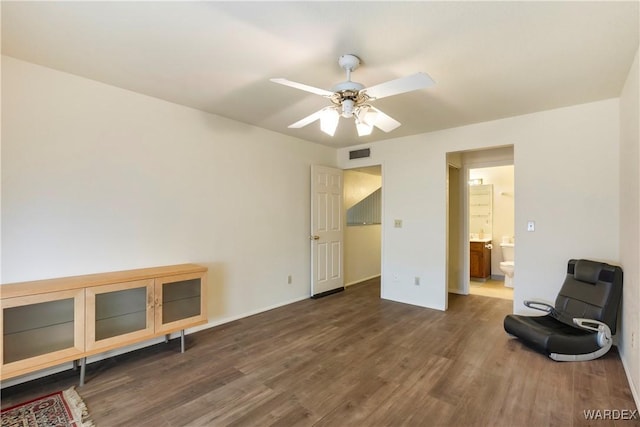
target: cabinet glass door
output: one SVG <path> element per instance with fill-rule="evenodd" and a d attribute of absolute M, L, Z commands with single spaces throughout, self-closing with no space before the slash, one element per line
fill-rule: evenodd
<path fill-rule="evenodd" d="M 11 298 L 2 300 L 2 314 L 0 324 L 1 333 L 2 365 L 2 372 L 16 372 L 21 370 L 23 366 L 43 364 L 42 368 L 67 360 L 71 360 L 84 350 L 84 290 L 71 290 L 21 297 Z"/>
<path fill-rule="evenodd" d="M 87 288 L 86 294 L 87 298 L 87 348 L 92 349 L 109 347 L 115 345 L 123 345 L 126 341 L 140 338 L 153 333 L 153 280 L 143 280 L 138 281 L 107 285 Z"/>
<path fill-rule="evenodd" d="M 156 332 L 163 331 L 169 332 L 184 328 L 186 323 L 193 325 L 194 321 L 203 323 L 207 321 L 205 305 L 206 273 L 197 273 L 156 279 L 155 286 L 156 311 L 155 315 L 156 325 Z"/>

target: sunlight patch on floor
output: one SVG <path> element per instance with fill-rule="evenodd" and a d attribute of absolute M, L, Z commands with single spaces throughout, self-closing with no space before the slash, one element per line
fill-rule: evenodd
<path fill-rule="evenodd" d="M 505 287 L 503 281 L 491 280 L 487 280 L 486 282 L 482 282 L 470 281 L 469 293 L 473 295 L 477 295 L 510 300 L 513 300 L 513 288 Z"/>

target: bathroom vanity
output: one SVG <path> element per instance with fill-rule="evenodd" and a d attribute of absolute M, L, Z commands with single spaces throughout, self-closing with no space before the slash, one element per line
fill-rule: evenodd
<path fill-rule="evenodd" d="M 470 279 L 484 281 L 491 276 L 491 238 L 472 238 L 470 241 Z"/>

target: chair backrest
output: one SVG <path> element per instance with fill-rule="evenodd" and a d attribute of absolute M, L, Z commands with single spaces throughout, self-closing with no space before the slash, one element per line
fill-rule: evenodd
<path fill-rule="evenodd" d="M 571 259 L 568 263 L 567 274 L 564 282 L 556 299 L 555 308 L 563 317 L 570 318 L 578 317 L 598 320 L 607 324 L 611 330 L 612 334 L 616 333 L 617 314 L 622 292 L 623 275 L 621 268 L 604 263 L 581 259 L 577 260 Z"/>

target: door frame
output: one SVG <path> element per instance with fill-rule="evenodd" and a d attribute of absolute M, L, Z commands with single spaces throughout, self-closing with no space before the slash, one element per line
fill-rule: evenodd
<path fill-rule="evenodd" d="M 446 254 L 444 267 L 445 271 L 445 299 L 444 303 L 445 311 L 448 307 L 448 301 L 449 293 L 468 295 L 470 291 L 470 279 L 469 275 L 470 267 L 469 218 L 469 210 L 468 205 L 469 201 L 468 192 L 469 170 L 478 168 L 514 165 L 514 193 L 516 184 L 516 170 L 515 143 L 497 146 L 486 146 L 470 149 L 463 149 L 445 152 L 445 166 L 444 170 L 445 180 L 448 180 L 449 166 L 453 166 L 460 169 L 460 181 L 458 190 L 461 194 L 461 222 L 462 229 L 459 243 L 461 247 L 462 255 L 457 262 L 462 264 L 462 275 L 461 286 L 454 289 L 449 288 L 448 264 L 450 260 L 448 256 L 449 240 L 450 236 L 449 229 L 453 225 L 449 223 L 449 195 L 446 191 L 446 216 L 445 220 L 446 238 L 444 249 Z M 500 149 L 511 149 L 511 154 L 504 152 Z M 466 158 L 465 153 L 474 153 L 472 157 Z M 518 234 L 516 228 L 513 234 Z"/>
<path fill-rule="evenodd" d="M 464 246 L 462 242 L 465 231 L 461 224 L 464 218 L 464 199 L 462 195 L 463 189 L 464 173 L 462 165 L 456 163 L 447 159 L 446 182 L 447 189 L 446 198 L 446 236 L 445 245 L 446 249 L 445 264 L 445 280 L 447 293 L 452 292 L 461 293 L 459 286 L 460 282 L 464 278 Z M 458 215 L 457 222 L 452 223 L 451 218 L 451 205 L 453 196 L 457 198 L 459 206 L 457 211 Z M 462 262 L 463 266 L 455 278 L 457 283 L 455 289 L 451 289 L 451 282 L 454 278 L 450 276 L 451 264 L 455 262 L 455 268 L 460 268 L 460 262 Z M 458 228 L 458 240 L 455 246 L 458 250 L 456 256 L 452 256 L 452 234 L 451 230 L 454 226 Z M 451 169 L 457 169 L 458 186 L 451 186 Z M 448 298 L 446 298 L 444 306 L 446 311 L 448 308 Z"/>
<path fill-rule="evenodd" d="M 494 160 L 496 161 L 491 161 L 463 164 L 463 178 L 461 181 L 463 201 L 462 202 L 463 213 L 462 217 L 463 223 L 463 232 L 462 236 L 469 236 L 469 197 L 468 184 L 471 169 L 478 169 L 514 165 L 514 175 L 515 173 L 515 160 Z M 463 250 L 464 252 L 463 271 L 468 272 L 470 271 L 470 243 L 468 238 L 463 238 L 464 246 Z M 463 288 L 462 293 L 465 295 L 469 295 L 470 291 L 470 277 L 468 273 L 463 276 Z"/>
<path fill-rule="evenodd" d="M 375 166 L 379 166 L 381 171 L 382 203 L 381 215 L 380 246 L 381 244 L 380 257 L 380 297 L 384 298 L 386 286 L 385 281 L 384 258 L 385 260 L 385 230 L 387 230 L 386 221 L 386 207 L 385 202 L 386 196 L 385 173 L 385 168 L 384 161 L 376 160 L 370 158 L 356 159 L 353 162 L 358 164 L 349 165 L 331 166 L 344 171 Z M 346 210 L 343 208 L 343 223 L 346 224 Z M 309 277 L 312 281 L 312 276 L 313 272 L 311 272 Z M 312 258 L 313 254 L 310 254 L 310 260 L 313 262 Z M 314 269 L 310 264 L 310 272 Z M 309 286 L 311 293 L 312 282 Z M 344 207 L 344 194 L 343 196 L 343 205 Z M 310 229 L 312 226 L 310 223 Z"/>

